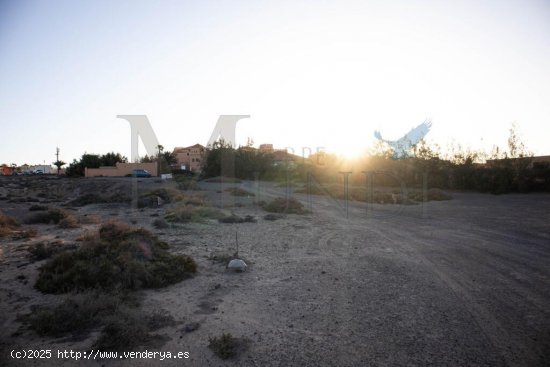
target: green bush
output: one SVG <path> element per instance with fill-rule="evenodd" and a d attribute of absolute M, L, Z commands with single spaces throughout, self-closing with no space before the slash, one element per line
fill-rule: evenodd
<path fill-rule="evenodd" d="M 78 250 L 70 252 L 66 251 L 58 254 L 41 267 L 35 287 L 39 290 L 46 293 L 63 293 L 71 291 L 83 291 L 87 289 L 112 289 L 116 288 L 129 289 L 156 288 L 176 283 L 191 276 L 196 272 L 196 264 L 192 258 L 186 255 L 172 255 L 166 251 L 167 245 L 146 230 L 133 228 L 116 222 L 110 222 L 101 226 L 98 239 L 91 237 Z"/>

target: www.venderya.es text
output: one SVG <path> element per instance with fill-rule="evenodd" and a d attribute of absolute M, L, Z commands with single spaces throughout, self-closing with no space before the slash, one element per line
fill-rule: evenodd
<path fill-rule="evenodd" d="M 188 359 L 190 356 L 189 352 L 169 352 L 149 351 L 125 352 L 107 351 L 93 350 L 80 352 L 71 350 L 44 350 L 23 349 L 19 350 L 12 350 L 10 354 L 13 359 L 49 359 L 53 358 L 78 360 L 87 359 L 156 359 L 160 360 L 171 359 Z"/>

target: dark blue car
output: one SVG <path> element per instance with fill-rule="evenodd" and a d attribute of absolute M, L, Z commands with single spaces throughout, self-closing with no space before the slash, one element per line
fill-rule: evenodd
<path fill-rule="evenodd" d="M 151 175 L 147 170 L 141 169 L 134 169 L 132 172 L 132 176 L 135 177 L 151 177 Z"/>

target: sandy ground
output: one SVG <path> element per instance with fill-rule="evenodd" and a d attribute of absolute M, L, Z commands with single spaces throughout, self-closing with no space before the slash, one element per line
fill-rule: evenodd
<path fill-rule="evenodd" d="M 471 193 L 453 193 L 453 200 L 411 206 L 350 204 L 347 217 L 342 203 L 322 197 L 311 197 L 311 215 L 289 215 L 277 221 L 264 221 L 265 212 L 252 205 L 252 198 L 236 198 L 219 193 L 221 184 L 201 184 L 213 203 L 239 215 L 255 215 L 258 223 L 222 224 L 212 221 L 180 225 L 160 230 L 152 228 L 153 214 L 163 215 L 168 207 L 134 210 L 127 204 L 95 204 L 76 209 L 77 215 L 96 214 L 105 219 L 118 218 L 148 228 L 171 245 L 173 252 L 191 254 L 199 265 L 197 276 L 166 288 L 144 291 L 143 308 L 152 312 L 161 308 L 179 321 L 159 331 L 169 338 L 161 348 L 137 348 L 142 351 L 189 352 L 189 359 L 74 360 L 57 358 L 57 350 L 88 351 L 98 333 L 92 333 L 88 339 L 77 341 L 41 338 L 22 328 L 15 316 L 29 312 L 31 304 L 51 304 L 58 296 L 42 294 L 32 288 L 41 262 L 29 263 L 25 248 L 39 241 L 56 239 L 71 244 L 82 232 L 96 228 L 97 224 L 86 225 L 81 229 L 61 230 L 55 226 L 33 225 L 40 236 L 29 240 L 1 240 L 0 255 L 0 359 L 5 365 L 24 366 L 44 365 L 77 366 L 386 366 L 549 366 L 550 355 L 550 195 L 537 194 L 495 196 Z M 219 336 L 223 331 L 248 340 L 248 347 L 236 360 L 222 361 L 207 348 L 209 337 Z M 239 237 L 239 254 L 250 264 L 247 273 L 232 273 L 207 258 L 214 252 L 232 253 L 235 249 L 235 231 Z M 83 189 L 90 182 L 65 180 L 55 181 L 62 191 L 51 190 L 42 200 L 65 199 Z M 284 195 L 285 190 L 266 183 L 245 182 L 237 185 L 257 193 L 258 201 Z M 7 355 L 14 349 L 52 349 L 52 359 L 14 360 Z M 20 219 L 27 215 L 30 203 L 9 203 L 3 199 L 0 209 Z M 110 190 L 117 185 L 130 190 L 127 179 L 92 179 L 100 190 Z M 185 333 L 184 324 L 196 321 L 201 325 L 195 332 Z M 139 181 L 140 188 L 163 185 L 155 179 Z M 11 178 L 1 182 L 3 192 L 16 189 Z M 39 183 L 24 192 L 31 196 L 45 183 Z M 307 196 L 296 194 L 297 198 L 308 204 Z"/>

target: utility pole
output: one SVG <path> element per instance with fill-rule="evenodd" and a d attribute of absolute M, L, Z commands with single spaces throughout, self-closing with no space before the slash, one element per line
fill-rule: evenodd
<path fill-rule="evenodd" d="M 56 147 L 56 163 L 60 162 L 59 161 L 59 155 L 60 151 L 59 147 Z M 61 166 L 57 165 L 57 175 L 59 175 L 60 167 Z"/>

